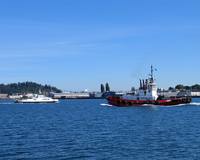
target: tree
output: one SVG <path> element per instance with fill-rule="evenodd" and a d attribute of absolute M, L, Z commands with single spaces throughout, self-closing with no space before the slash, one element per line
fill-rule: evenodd
<path fill-rule="evenodd" d="M 44 85 L 38 84 L 34 82 L 21 82 L 23 83 L 18 83 L 4 84 L 0 84 L 0 93 L 11 94 L 21 94 L 32 93 L 39 94 L 41 90 L 43 94 L 44 93 L 48 93 L 53 92 L 59 93 L 63 92 L 61 90 L 56 88 L 57 87 L 53 87 L 49 85 Z"/>
<path fill-rule="evenodd" d="M 110 87 L 108 83 L 106 83 L 105 88 L 106 88 L 106 92 L 109 92 L 110 91 Z"/>
<path fill-rule="evenodd" d="M 192 90 L 197 91 L 199 91 L 200 89 L 200 85 L 196 84 L 191 86 Z"/>
<path fill-rule="evenodd" d="M 105 91 L 104 85 L 102 83 L 101 85 L 101 93 L 104 93 Z"/>
<path fill-rule="evenodd" d="M 170 91 L 174 91 L 175 89 L 173 87 L 169 87 L 168 90 Z"/>
<path fill-rule="evenodd" d="M 175 89 L 180 90 L 184 90 L 184 86 L 181 84 L 180 84 L 176 86 Z"/>
<path fill-rule="evenodd" d="M 135 87 L 132 87 L 131 90 L 133 92 L 135 92 L 136 88 L 135 90 Z"/>
<path fill-rule="evenodd" d="M 188 86 L 183 87 L 186 89 L 184 90 L 191 90 L 191 88 L 192 87 Z"/>

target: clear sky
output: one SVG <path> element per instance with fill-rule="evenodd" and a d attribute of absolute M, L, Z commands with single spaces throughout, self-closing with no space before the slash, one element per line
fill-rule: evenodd
<path fill-rule="evenodd" d="M 6 83 L 22 81 L 33 81 L 45 84 L 45 83 L 53 85 L 64 90 L 83 90 L 87 88 L 90 91 L 99 90 L 101 83 L 109 82 L 112 90 L 128 90 L 133 86 L 137 87 L 139 78 L 144 78 L 149 73 L 150 65 L 153 64 L 157 69 L 156 76 L 157 82 L 159 87 L 164 88 L 180 83 L 187 85 L 200 83 L 200 0 L 0 0 L 0 61 L 0 83 Z"/>

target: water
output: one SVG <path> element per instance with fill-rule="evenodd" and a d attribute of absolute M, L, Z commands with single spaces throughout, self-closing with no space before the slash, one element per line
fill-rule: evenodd
<path fill-rule="evenodd" d="M 177 159 L 184 160 L 200 159 L 200 99 L 194 99 L 192 104 L 172 107 L 142 107 L 124 108 L 112 107 L 108 105 L 105 100 L 66 100 L 56 104 L 15 104 L 11 101 L 0 101 L 0 160 L 31 159 L 65 160 L 66 159 L 95 159 L 99 160 L 104 159 L 137 159 L 141 160 L 148 159 Z"/>

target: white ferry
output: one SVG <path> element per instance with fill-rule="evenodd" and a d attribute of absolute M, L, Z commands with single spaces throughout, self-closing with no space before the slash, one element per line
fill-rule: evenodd
<path fill-rule="evenodd" d="M 24 96 L 23 98 L 19 99 L 16 100 L 15 103 L 55 103 L 59 101 L 58 99 L 53 99 L 49 97 L 45 97 L 47 96 L 41 95 L 33 94 L 31 98 L 30 96 L 28 97 Z"/>

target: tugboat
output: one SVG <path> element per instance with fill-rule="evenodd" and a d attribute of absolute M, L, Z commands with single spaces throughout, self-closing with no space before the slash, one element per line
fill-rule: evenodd
<path fill-rule="evenodd" d="M 156 83 L 154 77 L 153 73 L 154 71 L 153 66 L 151 66 L 151 73 L 149 78 L 145 80 L 140 80 L 140 88 L 133 93 L 120 96 L 115 96 L 117 95 L 107 97 L 108 103 L 115 106 L 127 107 L 132 106 L 149 106 L 154 105 L 167 106 L 183 104 L 186 104 L 191 102 L 191 97 L 187 96 L 183 97 L 174 97 L 166 98 L 162 96 L 158 96 Z"/>

